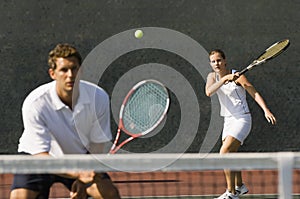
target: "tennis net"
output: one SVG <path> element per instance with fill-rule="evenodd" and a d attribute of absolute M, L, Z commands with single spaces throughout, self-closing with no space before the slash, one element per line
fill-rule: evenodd
<path fill-rule="evenodd" d="M 122 198 L 166 198 L 170 199 L 175 198 L 213 198 L 223 193 L 226 188 L 226 184 L 223 169 L 242 170 L 243 179 L 249 189 L 249 193 L 240 198 L 266 198 L 271 199 L 276 198 L 285 199 L 300 198 L 300 153 L 286 152 L 279 153 L 235 153 L 223 155 L 215 154 L 138 154 L 93 155 L 67 155 L 59 158 L 26 156 L 20 155 L 1 155 L 0 164 L 0 198 L 9 198 L 10 187 L 15 173 L 63 173 L 67 171 L 73 171 L 94 170 L 104 172 L 108 172 L 120 192 Z M 68 190 L 59 184 L 55 184 L 51 189 L 50 198 L 68 198 L 69 194 Z"/>

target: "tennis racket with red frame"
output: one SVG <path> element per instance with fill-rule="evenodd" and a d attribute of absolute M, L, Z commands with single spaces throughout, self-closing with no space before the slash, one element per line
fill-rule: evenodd
<path fill-rule="evenodd" d="M 288 39 L 284 39 L 284 40 L 279 41 L 275 43 L 268 48 L 255 60 L 249 65 L 245 68 L 239 72 L 239 75 L 241 75 L 252 69 L 254 67 L 258 65 L 262 64 L 271 59 L 277 56 L 283 52 L 283 51 L 287 49 L 290 44 L 289 40 Z"/>
<path fill-rule="evenodd" d="M 170 101 L 168 92 L 166 88 L 163 84 L 156 80 L 148 79 L 149 80 L 144 80 L 136 84 L 128 93 L 124 99 L 120 109 L 118 129 L 116 137 L 110 151 L 110 155 L 116 153 L 122 146 L 136 138 L 143 136 L 149 133 L 155 129 L 162 121 L 166 115 L 169 107 Z M 125 140 L 118 145 L 120 137 L 121 131 L 125 132 L 130 137 Z"/>

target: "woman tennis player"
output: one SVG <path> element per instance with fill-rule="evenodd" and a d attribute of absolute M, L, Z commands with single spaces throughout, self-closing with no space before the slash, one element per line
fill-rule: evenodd
<path fill-rule="evenodd" d="M 210 64 L 214 72 L 208 73 L 205 91 L 207 96 L 211 96 L 215 93 L 217 93 L 221 108 L 220 114 L 224 119 L 224 125 L 222 135 L 222 145 L 220 151 L 221 154 L 236 152 L 248 135 L 251 129 L 252 119 L 246 99 L 246 90 L 262 109 L 264 111 L 265 117 L 271 124 L 275 124 L 276 120 L 274 116 L 267 106 L 264 100 L 244 75 L 240 75 L 233 70 L 228 69 L 226 66 L 226 60 L 224 52 L 221 50 L 217 49 L 210 52 L 209 55 Z M 248 193 L 248 188 L 242 183 L 241 171 L 224 170 L 227 184 L 227 188 L 226 192 L 216 199 L 237 199 L 242 195 Z"/>

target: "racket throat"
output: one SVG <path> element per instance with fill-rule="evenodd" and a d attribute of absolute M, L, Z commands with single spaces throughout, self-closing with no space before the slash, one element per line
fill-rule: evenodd
<path fill-rule="evenodd" d="M 114 154 L 123 146 L 132 140 L 136 138 L 134 137 L 130 137 L 128 138 L 120 144 L 117 146 L 117 142 L 113 144 L 113 146 L 111 150 L 110 149 L 110 154 Z"/>
<path fill-rule="evenodd" d="M 114 154 L 116 150 L 117 143 L 120 137 L 121 130 L 122 129 L 118 128 L 117 134 L 112 146 L 110 150 L 110 154 Z"/>

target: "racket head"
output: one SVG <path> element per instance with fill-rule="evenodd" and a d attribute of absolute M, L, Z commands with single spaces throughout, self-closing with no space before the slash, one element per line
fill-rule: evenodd
<path fill-rule="evenodd" d="M 265 50 L 256 60 L 259 63 L 261 63 L 273 58 L 277 56 L 283 52 L 283 51 L 287 49 L 290 44 L 290 43 L 289 39 L 285 39 L 280 41 L 279 41 L 275 43 Z"/>
<path fill-rule="evenodd" d="M 164 85 L 158 81 L 153 79 L 147 79 L 149 80 L 144 80 L 138 83 L 129 91 L 122 104 L 119 117 L 120 117 L 119 126 L 124 132 L 133 137 L 139 137 L 145 135 L 155 129 L 159 125 L 166 115 L 169 107 L 170 101 L 168 91 Z"/>

